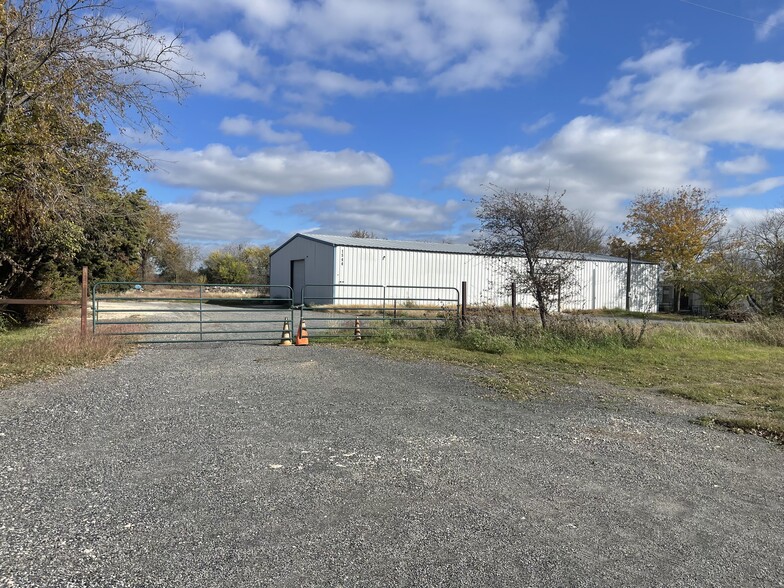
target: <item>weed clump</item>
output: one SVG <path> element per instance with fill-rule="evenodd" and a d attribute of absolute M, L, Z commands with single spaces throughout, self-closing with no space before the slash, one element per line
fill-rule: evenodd
<path fill-rule="evenodd" d="M 733 330 L 739 340 L 759 344 L 776 347 L 784 347 L 784 319 L 776 318 L 770 318 L 766 319 L 758 318 L 737 327 Z"/>
<path fill-rule="evenodd" d="M 508 353 L 514 350 L 516 346 L 516 341 L 511 337 L 504 335 L 493 334 L 483 329 L 470 328 L 465 331 L 461 338 L 462 345 L 469 350 L 501 355 Z"/>

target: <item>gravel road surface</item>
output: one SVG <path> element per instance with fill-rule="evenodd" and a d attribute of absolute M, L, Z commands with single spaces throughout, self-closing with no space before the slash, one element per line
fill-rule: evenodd
<path fill-rule="evenodd" d="M 687 421 L 705 408 L 657 396 L 626 397 L 622 391 L 565 389 L 554 395 L 520 403 L 502 398 L 474 383 L 468 370 L 422 362 L 398 362 L 350 349 L 325 347 L 291 348 L 227 344 L 153 347 L 99 370 L 73 370 L 61 378 L 0 390 L 0 586 L 181 587 L 344 586 L 784 586 L 784 449 L 760 439 L 702 428 Z"/>

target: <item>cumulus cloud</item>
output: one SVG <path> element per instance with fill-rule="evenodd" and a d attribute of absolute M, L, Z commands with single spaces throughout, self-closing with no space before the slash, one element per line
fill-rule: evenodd
<path fill-rule="evenodd" d="M 763 194 L 784 186 L 784 176 L 778 176 L 764 179 L 747 185 L 721 191 L 720 195 L 724 197 L 741 197 L 751 195 L 756 195 Z"/>
<path fill-rule="evenodd" d="M 313 113 L 303 112 L 298 113 L 292 113 L 281 119 L 280 123 L 299 128 L 309 128 L 314 129 L 331 134 L 347 134 L 353 131 L 353 125 L 345 121 L 338 120 L 332 117 Z"/>
<path fill-rule="evenodd" d="M 464 205 L 458 201 L 450 200 L 442 204 L 427 200 L 414 198 L 387 193 L 370 197 L 342 198 L 324 202 L 318 207 L 295 207 L 294 212 L 310 219 L 320 225 L 320 231 L 344 234 L 356 229 L 362 229 L 386 236 L 415 236 L 451 228 Z"/>
<path fill-rule="evenodd" d="M 728 175 L 738 175 L 755 174 L 763 172 L 768 168 L 768 164 L 765 158 L 759 155 L 751 155 L 732 160 L 719 162 L 716 166 L 720 173 Z"/>
<path fill-rule="evenodd" d="M 204 40 L 198 37 L 192 37 L 185 42 L 184 47 L 190 59 L 187 69 L 191 68 L 204 74 L 199 87 L 201 92 L 252 100 L 268 100 L 274 90 L 274 86 L 269 81 L 271 73 L 266 57 L 260 54 L 257 46 L 244 43 L 233 31 L 223 31 Z"/>
<path fill-rule="evenodd" d="M 193 203 L 170 203 L 162 205 L 164 211 L 175 215 L 179 221 L 178 237 L 184 241 L 215 242 L 233 241 L 237 242 L 254 241 L 266 241 L 278 236 L 248 218 L 233 211 L 217 206 L 209 206 Z"/>
<path fill-rule="evenodd" d="M 217 3 L 205 0 L 158 0 L 166 9 L 177 8 L 213 21 L 218 13 L 239 14 L 244 21 L 244 31 L 289 61 L 306 63 L 359 64 L 382 63 L 395 72 L 390 80 L 361 80 L 331 68 L 311 67 L 317 78 L 285 75 L 285 83 L 294 85 L 308 81 L 314 91 L 360 95 L 383 91 L 409 91 L 428 86 L 443 92 L 452 92 L 499 87 L 540 72 L 558 56 L 557 46 L 565 16 L 565 1 L 558 2 L 545 14 L 541 14 L 535 0 L 376 0 L 369 2 L 353 0 L 227 0 Z M 220 72 L 210 71 L 208 77 Z"/>
<path fill-rule="evenodd" d="M 281 144 L 301 142 L 303 137 L 300 133 L 288 131 L 277 131 L 272 128 L 272 121 L 263 119 L 255 121 L 244 115 L 234 117 L 225 117 L 221 122 L 219 127 L 221 131 L 228 135 L 243 136 L 254 136 L 267 143 Z"/>
<path fill-rule="evenodd" d="M 784 149 L 784 62 L 768 62 L 745 64 L 733 68 L 726 65 L 711 67 L 705 64 L 685 66 L 683 55 L 688 46 L 677 40 L 662 48 L 651 51 L 638 60 L 625 62 L 622 68 L 632 73 L 613 80 L 601 100 L 613 111 L 627 118 L 634 118 L 647 124 L 656 124 L 678 137 L 691 141 L 747 144 L 763 148 Z"/>
<path fill-rule="evenodd" d="M 231 191 L 261 195 L 285 195 L 359 186 L 378 186 L 388 184 L 392 178 L 392 171 L 388 163 L 376 154 L 347 149 L 335 152 L 276 149 L 258 151 L 245 155 L 238 155 L 224 145 L 214 144 L 200 150 L 188 149 L 179 151 L 149 152 L 149 156 L 155 160 L 159 168 L 153 173 L 160 182 L 173 186 L 195 188 L 202 191 L 223 193 Z"/>
<path fill-rule="evenodd" d="M 633 125 L 616 125 L 597 117 L 578 117 L 566 125 L 549 140 L 532 149 L 520 151 L 506 150 L 494 156 L 484 155 L 464 160 L 447 182 L 472 195 L 482 194 L 486 186 L 493 184 L 509 189 L 541 193 L 549 188 L 555 192 L 566 191 L 565 201 L 571 209 L 592 209 L 600 222 L 618 222 L 620 215 L 620 203 L 644 190 L 683 184 L 693 179 L 692 174 L 703 165 L 709 150 L 703 145 L 674 138 Z"/>

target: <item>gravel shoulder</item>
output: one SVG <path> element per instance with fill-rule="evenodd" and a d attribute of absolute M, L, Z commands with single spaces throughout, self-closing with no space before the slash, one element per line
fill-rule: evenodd
<path fill-rule="evenodd" d="M 224 345 L 152 347 L 99 370 L 75 370 L 58 379 L 0 390 L 0 586 L 747 586 L 784 586 L 784 450 L 761 439 L 702 428 L 688 423 L 689 404 L 673 399 L 628 397 L 619 391 L 571 389 L 525 402 L 510 401 L 474 383 L 467 369 L 424 362 L 401 362 L 343 348 Z"/>

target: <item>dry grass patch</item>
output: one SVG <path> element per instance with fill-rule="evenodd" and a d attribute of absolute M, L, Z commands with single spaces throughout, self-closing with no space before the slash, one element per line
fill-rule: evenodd
<path fill-rule="evenodd" d="M 82 340 L 79 330 L 78 319 L 69 317 L 57 319 L 50 324 L 11 330 L 0 334 L 0 388 L 57 374 L 71 367 L 92 367 L 110 362 L 131 351 L 132 347 L 120 337 L 108 335 L 89 336 Z"/>
<path fill-rule="evenodd" d="M 784 436 L 784 321 L 744 325 L 695 324 L 675 327 L 658 325 L 643 332 L 643 324 L 627 322 L 610 323 L 580 319 L 565 321 L 546 331 L 529 322 L 510 323 L 502 318 L 488 316 L 465 329 L 455 329 L 441 336 L 415 338 L 393 331 L 386 338 L 368 342 L 405 357 L 429 358 L 474 365 L 487 374 L 493 386 L 516 396 L 523 396 L 548 388 L 555 390 L 562 385 L 594 382 L 673 395 L 711 406 L 707 417 L 717 424 L 734 423 L 733 430 L 744 430 L 776 441 Z"/>

